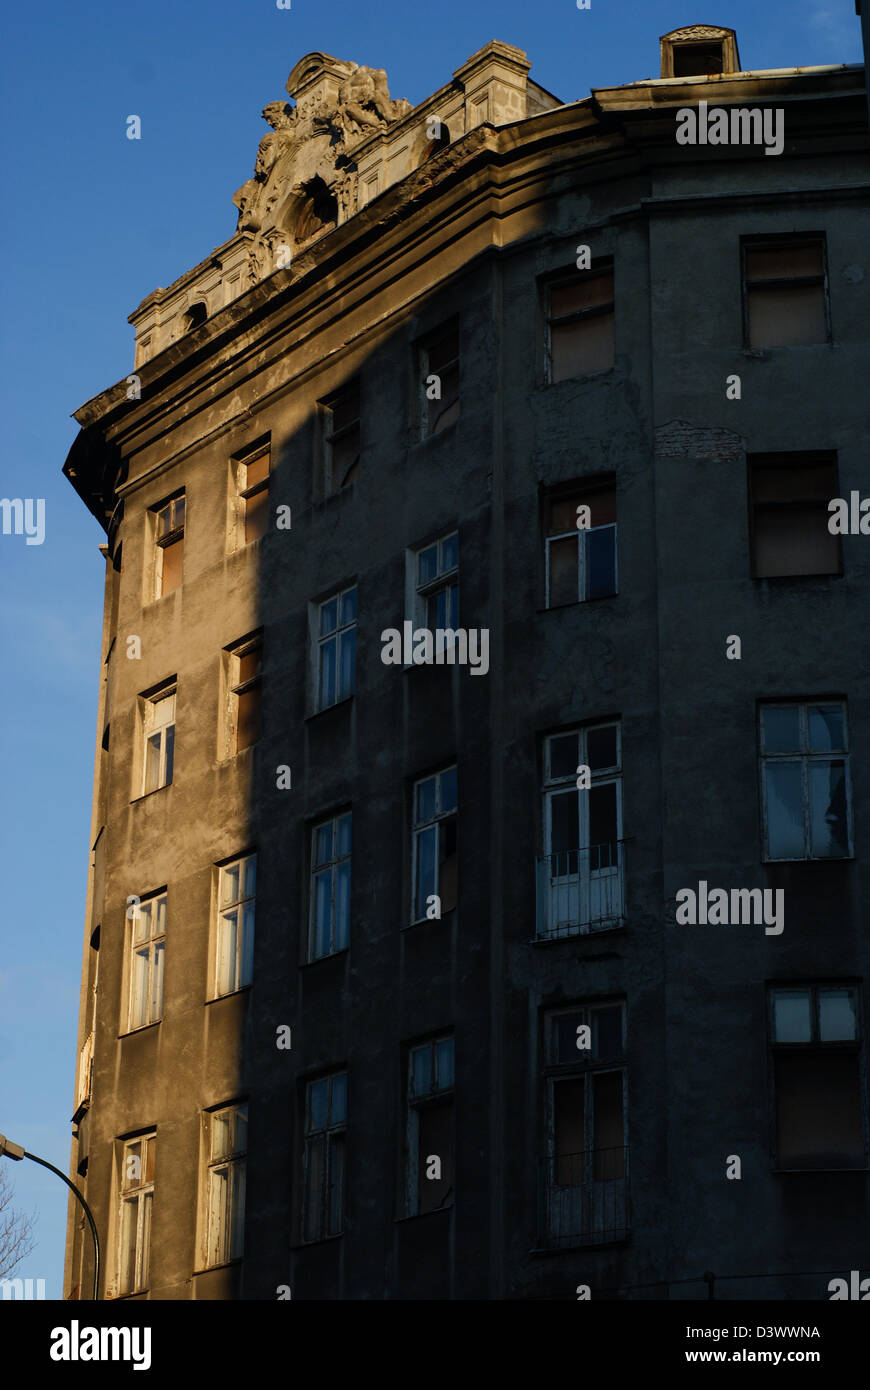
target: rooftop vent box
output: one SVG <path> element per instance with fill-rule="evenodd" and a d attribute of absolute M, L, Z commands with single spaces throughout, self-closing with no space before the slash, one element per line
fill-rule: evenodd
<path fill-rule="evenodd" d="M 675 30 L 661 37 L 661 78 L 717 75 L 741 71 L 735 30 L 706 25 L 694 25 Z"/>

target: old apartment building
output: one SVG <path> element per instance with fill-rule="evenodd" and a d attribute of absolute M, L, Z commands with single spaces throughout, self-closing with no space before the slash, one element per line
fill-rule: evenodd
<path fill-rule="evenodd" d="M 239 227 L 226 244 L 134 311 L 135 359 L 119 381 L 83 406 L 65 474 L 107 532 L 103 654 L 71 1172 L 93 1208 L 104 1252 L 100 1296 L 169 1299 L 482 1299 L 705 1298 L 712 1272 L 716 1298 L 827 1298 L 828 1277 L 866 1266 L 868 1245 L 870 884 L 870 538 L 859 506 L 870 494 L 866 431 L 870 306 L 864 68 L 852 65 L 743 72 L 733 30 L 694 25 L 661 38 L 661 74 L 565 104 L 532 80 L 521 50 L 492 41 L 417 107 L 390 97 L 385 74 L 316 52 L 296 63 L 236 204 Z M 90 1236 L 71 1211 L 64 1292 L 87 1297 L 93 1270 Z M 832 533 L 828 503 L 848 502 L 856 524 Z M 678 918 L 688 889 L 698 906 L 695 924 Z M 403 639 L 396 661 L 383 660 L 391 630 Z"/>

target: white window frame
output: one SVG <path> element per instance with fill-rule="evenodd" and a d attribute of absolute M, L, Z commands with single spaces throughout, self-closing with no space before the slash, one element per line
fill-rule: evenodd
<path fill-rule="evenodd" d="M 853 806 L 847 701 L 843 698 L 794 700 L 766 700 L 758 704 L 759 775 L 762 821 L 762 861 L 766 863 L 831 863 L 844 862 L 854 857 Z M 810 788 L 809 771 L 812 763 L 829 762 L 843 760 L 846 810 L 847 851 L 846 855 L 812 856 L 811 817 L 812 800 Z M 803 815 L 803 835 L 805 854 L 797 858 L 771 857 L 768 814 L 767 765 L 798 762 L 801 768 L 801 808 Z M 798 708 L 801 747 L 798 751 L 782 753 L 767 752 L 764 743 L 764 713 L 767 709 Z M 810 751 L 808 715 L 809 707 L 836 706 L 841 710 L 845 742 L 845 749 Z"/>
<path fill-rule="evenodd" d="M 237 1102 L 205 1113 L 205 1173 L 204 1268 L 216 1268 L 242 1258 L 244 1245 L 248 1107 L 246 1102 Z M 215 1154 L 216 1120 L 228 1116 L 231 1134 L 229 1151 Z M 241 1116 L 244 1128 L 244 1144 L 239 1143 L 239 1120 Z"/>
<path fill-rule="evenodd" d="M 355 582 L 337 590 L 313 605 L 314 677 L 314 708 L 317 713 L 330 708 L 354 696 L 356 684 L 356 653 L 359 606 L 358 586 Z M 327 703 L 322 703 L 322 670 L 324 649 L 331 644 L 335 646 L 335 699 Z M 355 632 L 353 670 L 350 691 L 341 694 L 340 678 L 343 637 L 352 630 Z M 322 609 L 333 600 L 337 601 L 336 626 L 327 633 L 322 633 Z M 342 622 L 342 609 L 345 596 L 354 593 L 354 618 L 347 622 Z"/>
<path fill-rule="evenodd" d="M 455 1038 L 451 1032 L 409 1047 L 407 1058 L 407 1114 L 406 1137 L 408 1161 L 406 1175 L 406 1215 L 413 1216 L 418 1214 L 419 1174 L 419 1113 L 433 1100 L 452 1101 L 455 1093 Z M 414 1093 L 414 1055 L 429 1050 L 431 1083 L 428 1091 L 419 1095 Z M 451 1080 L 442 1086 L 438 1073 L 438 1048 L 448 1042 L 451 1048 Z"/>
<path fill-rule="evenodd" d="M 255 931 L 256 870 L 256 853 L 248 853 L 217 867 L 217 918 L 215 940 L 215 960 L 212 998 L 223 998 L 252 984 Z M 227 877 L 233 869 L 238 870 L 239 896 L 224 902 L 224 888 Z M 229 931 L 228 919 L 232 914 L 236 915 L 235 946 L 231 957 L 225 934 Z M 245 893 L 249 865 L 254 877 L 253 892 Z M 245 909 L 249 904 L 251 908 L 250 916 Z"/>
<path fill-rule="evenodd" d="M 417 547 L 406 552 L 406 615 L 416 628 L 428 628 L 428 602 L 441 591 L 456 586 L 456 621 L 454 630 L 459 628 L 459 531 L 454 528 Z M 420 563 L 422 555 L 433 547 L 437 547 L 436 573 L 428 580 L 420 581 Z M 456 563 L 444 565 L 443 548 L 447 543 L 456 540 Z M 448 620 L 444 627 L 452 627 Z"/>
<path fill-rule="evenodd" d="M 186 515 L 186 490 L 183 490 L 150 510 L 153 517 L 155 555 L 154 560 L 154 600 L 163 597 L 163 553 L 165 549 L 185 539 Z M 160 526 L 161 518 L 167 512 L 171 525 L 164 534 L 160 535 Z M 177 516 L 180 510 L 182 520 L 178 523 Z M 175 588 L 181 588 L 182 580 Z"/>
<path fill-rule="evenodd" d="M 171 784 L 174 776 L 177 697 L 177 684 L 173 682 L 150 695 L 140 697 L 142 705 L 143 741 L 143 761 L 141 785 L 141 795 L 148 795 Z M 149 746 L 155 737 L 157 741 L 158 767 L 157 780 L 154 786 L 148 787 Z M 165 712 L 158 722 L 158 708 L 161 704 L 166 706 Z M 170 775 L 167 780 L 167 767 L 171 761 Z M 171 759 L 168 752 L 170 741 L 172 749 Z"/>
<path fill-rule="evenodd" d="M 167 894 L 164 889 L 131 905 L 129 909 L 131 917 L 127 934 L 128 965 L 127 972 L 127 1032 L 133 1032 L 161 1021 L 163 1014 L 166 932 Z M 145 960 L 144 1019 L 134 1021 L 134 1014 L 137 999 L 142 997 L 142 992 L 137 989 L 137 961 Z M 144 934 L 138 934 L 144 918 Z"/>
<path fill-rule="evenodd" d="M 126 1140 L 122 1143 L 119 1188 L 119 1213 L 117 1259 L 117 1284 L 119 1297 L 148 1290 L 150 1278 L 150 1254 L 155 1178 L 146 1181 L 149 1167 L 154 1171 L 156 1163 L 156 1130 Z M 124 1288 L 125 1242 L 127 1212 L 135 1207 L 136 1228 L 133 1288 Z M 140 1165 L 140 1180 L 127 1180 L 128 1159 L 135 1159 Z M 140 1155 L 134 1155 L 131 1151 L 136 1144 L 141 1146 Z"/>
<path fill-rule="evenodd" d="M 303 1138 L 301 1236 L 303 1243 L 310 1244 L 342 1234 L 344 1229 L 347 1173 L 347 1137 L 349 1100 L 349 1076 L 346 1068 L 312 1078 L 305 1082 Z M 318 1197 L 317 1219 L 317 1235 L 309 1235 L 310 1226 L 309 1221 L 309 1171 L 314 1143 L 322 1139 L 324 1149 L 324 1185 Z M 334 1175 L 334 1148 L 339 1144 L 342 1150 L 340 1199 L 338 1205 L 339 1231 L 323 1230 L 329 1223 L 329 1195 Z M 327 1083 L 326 1125 L 315 1129 L 311 1129 L 311 1091 L 313 1086 L 323 1082 Z M 341 1119 L 332 1120 L 334 1082 L 344 1078 L 344 1113 Z"/>
<path fill-rule="evenodd" d="M 225 760 L 234 758 L 259 742 L 262 735 L 263 632 L 257 632 L 224 650 L 224 678 L 225 684 L 224 733 L 221 757 Z M 260 688 L 260 716 L 261 726 L 259 738 L 240 751 L 238 747 L 238 718 L 239 696 L 255 688 Z M 260 652 L 260 671 L 245 682 L 240 681 L 240 659 L 256 650 Z"/>
<path fill-rule="evenodd" d="M 349 947 L 350 929 L 350 894 L 352 890 L 352 809 L 346 809 L 319 821 L 312 827 L 309 884 L 309 921 L 308 962 L 324 959 Z M 329 949 L 322 954 L 315 954 L 316 940 L 317 878 L 328 873 L 330 880 L 330 936 Z M 337 886 L 339 871 L 343 864 L 348 864 L 349 877 L 347 921 L 342 930 L 343 939 L 339 940 L 337 912 Z M 327 826 L 331 827 L 333 852 L 331 859 L 315 864 L 317 834 Z M 351 846 L 346 853 L 338 854 L 339 821 L 349 821 Z"/>
<path fill-rule="evenodd" d="M 623 840 L 622 733 L 620 720 L 605 720 L 598 723 L 557 731 L 547 736 L 544 742 L 543 828 L 544 856 L 549 868 L 551 901 L 548 907 L 548 936 L 585 934 L 600 917 L 592 910 L 597 902 L 624 904 L 622 844 Z M 551 773 L 551 746 L 553 740 L 569 735 L 578 737 L 578 766 L 588 765 L 588 734 L 608 728 L 616 729 L 616 762 L 608 767 L 590 771 L 591 789 L 578 789 L 576 770 L 555 778 Z M 611 784 L 616 786 L 616 863 L 594 866 L 592 860 L 590 800 L 590 791 Z M 569 854 L 573 851 L 554 851 L 552 844 L 552 812 L 554 799 L 572 790 L 577 798 L 578 820 L 577 870 L 572 871 L 567 860 L 565 874 L 554 874 L 552 860 L 553 854 Z M 562 928 L 559 924 L 563 901 L 570 907 L 576 894 L 578 925 Z M 549 924 L 555 906 L 556 926 Z M 606 883 L 614 878 L 617 883 Z"/>
<path fill-rule="evenodd" d="M 416 779 L 413 784 L 411 813 L 412 823 L 412 868 L 411 925 L 426 919 L 425 910 L 422 917 L 416 916 L 418 845 L 421 836 L 434 827 L 435 831 L 434 884 L 433 891 L 440 899 L 440 851 L 442 822 L 451 817 L 457 819 L 457 857 L 458 853 L 458 808 L 459 794 L 457 765 L 455 763 Z M 435 813 L 431 819 L 417 823 L 416 812 L 418 787 L 432 778 L 436 779 Z M 456 805 L 446 810 L 442 810 L 442 777 L 451 771 L 456 772 Z M 457 868 L 457 906 L 458 902 L 458 872 Z"/>
<path fill-rule="evenodd" d="M 570 539 L 577 539 L 577 596 L 574 601 L 580 603 L 597 601 L 597 597 L 604 598 L 617 596 L 619 589 L 618 554 L 618 520 L 599 525 L 579 528 L 575 526 L 567 531 L 557 534 L 545 535 L 545 608 L 570 606 L 566 604 L 551 605 L 550 584 L 550 547 L 554 543 Z M 589 535 L 594 532 L 602 532 L 609 529 L 613 531 L 614 577 L 614 587 L 611 595 L 587 596 L 589 569 L 587 553 Z M 615 492 L 615 486 L 585 488 L 581 482 L 565 496 L 585 496 L 589 500 L 581 505 L 594 504 L 595 493 Z M 549 491 L 545 498 L 545 513 L 554 501 L 560 500 L 555 491 Z"/>

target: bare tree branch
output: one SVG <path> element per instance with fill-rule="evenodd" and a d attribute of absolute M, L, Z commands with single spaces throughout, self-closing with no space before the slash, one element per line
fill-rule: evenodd
<path fill-rule="evenodd" d="M 6 1279 L 12 1272 L 31 1252 L 33 1248 L 32 1232 L 36 1219 L 16 1210 L 12 1204 L 14 1195 L 5 1164 L 0 1161 L 0 1279 Z"/>

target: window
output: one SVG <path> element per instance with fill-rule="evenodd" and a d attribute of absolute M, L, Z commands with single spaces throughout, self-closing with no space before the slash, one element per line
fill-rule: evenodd
<path fill-rule="evenodd" d="M 825 343 L 830 341 L 824 234 L 747 239 L 743 241 L 744 303 L 745 342 L 748 347 L 757 348 Z"/>
<path fill-rule="evenodd" d="M 576 483 L 568 490 L 555 488 L 546 495 L 544 505 L 546 606 L 550 608 L 612 595 L 617 592 L 616 531 L 616 486 Z"/>
<path fill-rule="evenodd" d="M 317 671 L 318 689 L 318 709 L 323 710 L 351 696 L 354 691 L 357 612 L 357 587 L 351 586 L 318 605 Z"/>
<path fill-rule="evenodd" d="M 257 636 L 243 641 L 227 651 L 228 680 L 227 739 L 229 756 L 233 756 L 256 743 L 260 736 L 261 726 L 262 676 L 262 638 Z"/>
<path fill-rule="evenodd" d="M 181 584 L 182 578 L 185 514 L 185 493 L 181 494 L 155 509 L 156 535 L 155 590 L 157 597 L 168 594 Z"/>
<path fill-rule="evenodd" d="M 612 266 L 588 271 L 548 286 L 549 380 L 554 383 L 602 371 L 614 367 L 614 276 Z"/>
<path fill-rule="evenodd" d="M 345 1142 L 347 1119 L 347 1072 L 322 1077 L 306 1085 L 305 1108 L 303 1239 L 313 1241 L 340 1234 L 343 1227 L 344 1206 Z"/>
<path fill-rule="evenodd" d="M 160 893 L 131 906 L 129 910 L 132 916 L 129 939 L 130 953 L 129 997 L 127 1026 L 130 1031 L 158 1022 L 162 1016 L 166 926 L 166 893 Z"/>
<path fill-rule="evenodd" d="M 460 355 L 459 322 L 458 317 L 444 327 L 419 350 L 419 363 L 422 385 L 422 403 L 421 418 L 423 438 L 439 433 L 457 421 L 460 411 Z"/>
<path fill-rule="evenodd" d="M 183 331 L 187 332 L 199 326 L 205 322 L 207 318 L 207 305 L 203 302 L 199 301 L 193 303 L 184 314 L 183 319 Z"/>
<path fill-rule="evenodd" d="M 349 944 L 351 867 L 351 813 L 347 812 L 315 826 L 312 833 L 309 960 L 314 960 L 344 950 Z"/>
<path fill-rule="evenodd" d="M 145 740 L 144 753 L 143 795 L 170 784 L 173 780 L 176 702 L 176 690 L 164 688 L 152 696 L 141 697 Z"/>
<path fill-rule="evenodd" d="M 416 782 L 413 791 L 413 882 L 412 923 L 425 919 L 433 896 L 440 898 L 438 916 L 455 908 L 457 901 L 457 770 L 454 766 Z"/>
<path fill-rule="evenodd" d="M 865 1167 L 866 1157 L 862 1113 L 860 1064 L 861 1036 L 857 987 L 851 985 L 815 984 L 778 986 L 769 990 L 770 1034 L 775 1107 L 776 1161 L 780 1168 L 825 1169 Z"/>
<path fill-rule="evenodd" d="M 262 537 L 268 529 L 269 516 L 270 451 L 268 445 L 240 459 L 236 464 L 239 502 L 239 541 L 244 545 Z"/>
<path fill-rule="evenodd" d="M 149 1284 L 151 1224 L 156 1153 L 156 1133 L 152 1133 L 124 1142 L 121 1158 L 121 1196 L 118 1294 L 123 1295 L 147 1290 Z"/>
<path fill-rule="evenodd" d="M 764 858 L 768 860 L 813 860 L 848 858 L 851 854 L 850 780 L 846 707 L 844 701 L 821 701 L 817 703 L 764 704 L 760 709 L 761 789 L 764 836 Z"/>
<path fill-rule="evenodd" d="M 416 626 L 427 628 L 433 632 L 439 629 L 456 630 L 459 622 L 459 553 L 458 532 L 454 532 L 411 553 L 414 593 L 412 610 L 410 615 Z"/>
<path fill-rule="evenodd" d="M 545 1242 L 557 1247 L 624 1239 L 628 1233 L 627 1081 L 625 1062 L 625 1010 L 623 1002 L 608 1002 L 555 1011 L 545 1016 L 546 1152 L 543 1189 Z"/>
<path fill-rule="evenodd" d="M 454 1126 L 453 1103 L 454 1071 L 454 1039 L 448 1036 L 410 1048 L 408 1063 L 407 1196 L 407 1215 L 420 1215 L 452 1205 L 454 1190 Z"/>
<path fill-rule="evenodd" d="M 359 381 L 355 380 L 321 404 L 325 417 L 324 440 L 325 445 L 324 464 L 324 495 L 329 496 L 342 490 L 353 482 L 358 472 L 361 449 L 360 418 L 360 392 Z"/>
<path fill-rule="evenodd" d="M 624 918 L 620 725 L 614 722 L 549 736 L 544 742 L 544 794 L 543 817 L 544 857 L 538 861 L 537 937 L 565 936 L 617 927 Z"/>
<path fill-rule="evenodd" d="M 836 454 L 821 452 L 749 455 L 748 460 L 751 518 L 752 573 L 754 578 L 842 574 L 841 544 L 839 536 L 830 534 L 828 502 L 839 494 Z"/>
<path fill-rule="evenodd" d="M 242 1257 L 244 1238 L 247 1130 L 248 1106 L 237 1103 L 206 1115 L 208 1155 L 207 1178 L 206 1265 L 211 1268 Z"/>
<path fill-rule="evenodd" d="M 247 855 L 219 869 L 219 908 L 215 992 L 218 998 L 243 988 L 251 983 L 253 962 L 256 855 Z"/>

